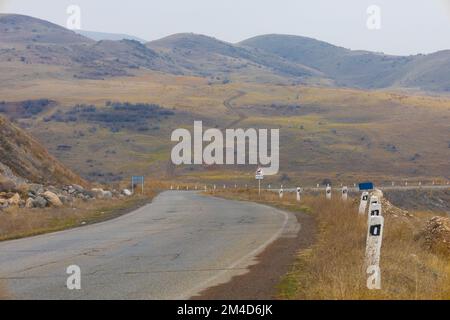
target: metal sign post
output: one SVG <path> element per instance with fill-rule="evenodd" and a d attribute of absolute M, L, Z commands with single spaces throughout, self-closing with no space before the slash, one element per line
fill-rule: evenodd
<path fill-rule="evenodd" d="M 133 195 L 134 193 L 134 188 L 135 184 L 141 184 L 141 191 L 143 195 L 144 193 L 144 176 L 132 176 L 131 181 L 131 186 Z"/>

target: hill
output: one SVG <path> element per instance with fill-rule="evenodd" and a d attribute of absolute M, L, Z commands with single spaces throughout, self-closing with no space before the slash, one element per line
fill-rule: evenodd
<path fill-rule="evenodd" d="M 174 35 L 155 41 L 150 42 L 146 45 L 152 49 L 168 56 L 172 62 L 195 74 L 209 77 L 213 77 L 219 74 L 223 77 L 229 77 L 235 74 L 246 75 L 254 80 L 260 76 L 267 78 L 267 74 L 272 74 L 272 76 L 285 77 L 292 79 L 303 80 L 314 77 L 318 78 L 325 77 L 322 73 L 298 63 L 291 62 L 279 56 L 263 51 L 232 44 L 207 36 L 189 33 L 183 33 Z"/>
<path fill-rule="evenodd" d="M 146 43 L 147 41 L 137 37 L 125 34 L 108 33 L 83 30 L 75 30 L 75 32 L 85 37 L 95 41 L 108 40 L 114 41 L 127 40 L 132 40 L 137 41 L 142 43 Z"/>
<path fill-rule="evenodd" d="M 25 70 L 35 76 L 38 71 L 43 73 L 39 76 L 49 77 L 49 70 L 58 69 L 55 75 L 50 75 L 50 77 L 73 78 L 102 79 L 106 77 L 130 75 L 137 69 L 142 68 L 153 69 L 164 72 L 177 73 L 176 67 L 169 64 L 160 56 L 137 41 L 133 40 L 126 40 L 114 41 L 106 40 L 97 42 L 52 23 L 31 17 L 13 14 L 0 15 L 0 63 L 5 63 L 5 68 L 9 68 L 13 71 L 21 71 Z"/>
<path fill-rule="evenodd" d="M 31 17 L 13 14 L 2 14 L 0 18 L 0 63 L 6 72 L 0 76 L 3 83 L 22 77 L 77 79 L 104 79 L 110 77 L 135 75 L 138 70 L 155 71 L 176 75 L 198 76 L 209 78 L 210 83 L 225 83 L 232 81 L 284 84 L 307 84 L 368 89 L 403 88 L 442 92 L 450 92 L 450 50 L 425 55 L 407 56 L 394 56 L 375 52 L 352 50 L 336 46 L 325 42 L 301 36 L 272 34 L 259 36 L 234 44 L 203 35 L 188 33 L 177 34 L 144 44 L 127 36 L 96 33 L 89 32 L 84 34 L 100 41 L 96 41 L 52 23 Z"/>
<path fill-rule="evenodd" d="M 444 51 L 428 55 L 406 56 L 395 56 L 365 51 L 357 51 L 344 48 L 310 38 L 290 35 L 274 35 L 263 35 L 248 39 L 239 44 L 243 46 L 260 49 L 279 56 L 294 63 L 300 63 L 306 66 L 317 69 L 332 78 L 338 86 L 344 86 L 366 88 L 409 87 L 426 90 L 450 91 L 450 52 Z"/>
<path fill-rule="evenodd" d="M 58 185 L 78 183 L 79 184 L 86 184 L 81 178 L 63 165 L 48 153 L 44 147 L 27 133 L 0 115 L 0 177 L 3 181 L 6 179 L 14 181 L 22 181 L 27 180 L 31 182 L 42 184 L 53 184 Z"/>

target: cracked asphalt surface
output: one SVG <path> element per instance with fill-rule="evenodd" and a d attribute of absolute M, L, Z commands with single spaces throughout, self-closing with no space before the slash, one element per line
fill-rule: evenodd
<path fill-rule="evenodd" d="M 210 287 L 229 281 L 232 277 L 246 273 L 249 266 L 255 263 L 255 258 L 279 237 L 295 237 L 298 233 L 300 226 L 292 214 L 259 204 L 226 200 L 204 196 L 194 192 L 178 191 L 169 191 L 161 194 L 151 203 L 133 212 L 110 221 L 55 233 L 0 243 L 0 279 L 6 283 L 8 292 L 13 299 L 187 299 Z M 81 269 L 81 290 L 69 290 L 66 286 L 68 275 L 65 270 L 71 265 L 78 265 Z"/>

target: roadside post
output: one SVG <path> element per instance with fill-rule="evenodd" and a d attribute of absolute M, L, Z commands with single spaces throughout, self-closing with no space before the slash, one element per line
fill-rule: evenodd
<path fill-rule="evenodd" d="M 279 191 L 279 198 L 282 199 L 283 197 L 283 189 L 282 187 Z"/>
<path fill-rule="evenodd" d="M 359 208 L 359 214 L 364 214 L 367 207 L 368 200 L 369 196 L 369 193 L 366 191 L 364 191 L 361 196 L 361 198 Z"/>
<path fill-rule="evenodd" d="M 261 194 L 261 180 L 265 179 L 264 178 L 264 176 L 262 168 L 259 168 L 256 170 L 255 179 L 258 180 L 258 191 L 259 197 Z"/>
<path fill-rule="evenodd" d="M 132 176 L 131 181 L 132 193 L 134 194 L 135 189 L 135 185 L 141 185 L 141 193 L 144 194 L 144 176 Z"/>
<path fill-rule="evenodd" d="M 342 199 L 343 201 L 347 201 L 348 197 L 348 187 L 344 186 L 342 189 Z"/>
<path fill-rule="evenodd" d="M 332 196 L 332 192 L 331 187 L 330 185 L 327 185 L 326 190 L 326 198 L 327 200 L 331 200 Z"/>
<path fill-rule="evenodd" d="M 299 187 L 297 187 L 296 191 L 297 189 L 297 202 L 300 202 L 301 200 L 301 188 Z"/>
<path fill-rule="evenodd" d="M 369 220 L 366 245 L 366 255 L 365 255 L 366 273 L 368 274 L 367 285 L 368 289 L 372 290 L 376 289 L 377 290 L 381 289 L 381 273 L 379 264 L 380 262 L 380 257 L 382 241 L 384 225 L 384 218 L 380 215 L 374 215 L 370 216 Z"/>
<path fill-rule="evenodd" d="M 378 216 L 382 216 L 381 204 L 380 199 L 376 196 L 371 196 L 369 205 L 368 216 L 369 221 L 371 217 Z"/>

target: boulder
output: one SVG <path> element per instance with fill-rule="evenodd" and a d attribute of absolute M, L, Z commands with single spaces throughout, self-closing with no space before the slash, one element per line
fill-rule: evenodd
<path fill-rule="evenodd" d="M 20 202 L 21 198 L 19 194 L 17 193 L 12 196 L 12 197 L 8 199 L 8 204 L 11 206 L 18 206 Z"/>
<path fill-rule="evenodd" d="M 33 207 L 36 208 L 44 208 L 46 207 L 48 203 L 46 199 L 45 198 L 41 196 L 37 196 L 34 200 L 33 198 Z"/>
<path fill-rule="evenodd" d="M 68 205 L 73 203 L 73 197 L 72 197 L 69 195 L 59 195 L 59 198 L 64 205 Z"/>
<path fill-rule="evenodd" d="M 425 238 L 426 243 L 429 249 L 450 255 L 450 218 L 446 217 L 436 216 L 429 220 L 425 228 L 423 233 Z"/>
<path fill-rule="evenodd" d="M 132 194 L 132 192 L 128 189 L 124 189 L 122 192 L 123 195 L 127 196 L 131 196 Z"/>
<path fill-rule="evenodd" d="M 42 195 L 48 202 L 51 206 L 57 207 L 61 207 L 63 205 L 61 201 L 58 196 L 54 193 L 50 191 L 47 191 L 42 194 Z"/>
<path fill-rule="evenodd" d="M 85 189 L 81 186 L 79 185 L 74 184 L 73 186 L 72 184 L 72 187 L 76 192 L 80 193 L 84 192 Z"/>
<path fill-rule="evenodd" d="M 112 192 L 110 191 L 104 191 L 102 195 L 102 198 L 111 199 L 113 196 Z"/>
<path fill-rule="evenodd" d="M 28 187 L 28 193 L 36 196 L 44 192 L 44 190 L 43 185 L 39 184 L 29 184 Z"/>
<path fill-rule="evenodd" d="M 96 198 L 103 198 L 103 196 L 104 190 L 100 188 L 95 188 L 91 189 L 92 192 Z"/>
<path fill-rule="evenodd" d="M 3 177 L 0 177 L 0 191 L 17 191 L 17 186 L 13 181 Z"/>
<path fill-rule="evenodd" d="M 25 208 L 33 208 L 34 206 L 34 199 L 32 198 L 28 198 L 26 201 Z"/>

